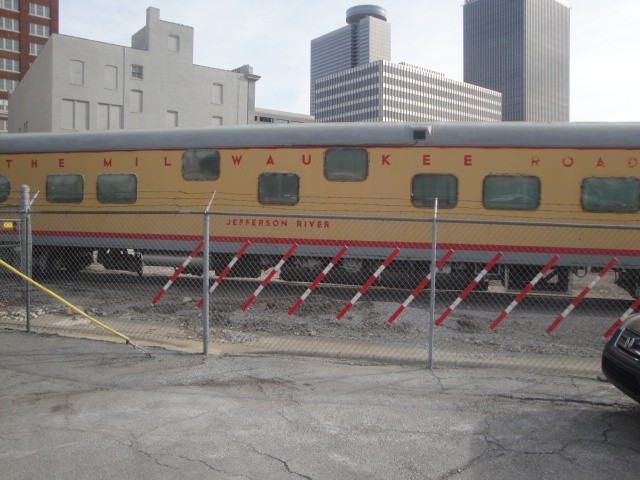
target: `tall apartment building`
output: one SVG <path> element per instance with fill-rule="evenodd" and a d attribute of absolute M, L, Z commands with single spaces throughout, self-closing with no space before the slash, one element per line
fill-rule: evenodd
<path fill-rule="evenodd" d="M 27 71 L 29 67 L 51 35 L 58 32 L 59 18 L 59 9 L 58 0 L 0 0 L 0 134 L 7 131 L 9 108 L 8 98 Z"/>
<path fill-rule="evenodd" d="M 310 107 L 311 115 L 315 115 L 315 82 L 320 78 L 341 71 L 379 60 L 391 61 L 391 43 L 390 26 L 387 22 L 387 14 L 385 9 L 372 5 L 361 5 L 347 9 L 346 20 L 348 25 L 317 38 L 311 41 L 310 94 Z"/>
<path fill-rule="evenodd" d="M 360 5 L 347 10 L 347 26 L 315 39 L 311 43 L 311 109 L 317 122 L 392 121 L 500 121 L 502 109 L 501 93 L 447 78 L 442 74 L 420 67 L 403 63 L 395 64 L 390 61 L 390 29 L 384 8 L 372 5 Z"/>
<path fill-rule="evenodd" d="M 464 35 L 464 82 L 502 92 L 503 113 L 502 119 L 506 121 L 569 121 L 570 74 L 569 57 L 570 8 L 555 0 L 466 0 L 463 9 Z"/>
<path fill-rule="evenodd" d="M 12 113 L 9 119 L 9 131 L 13 133 L 55 131 L 158 128 L 173 127 L 199 127 L 217 125 L 233 125 L 254 123 L 255 111 L 255 83 L 260 77 L 254 74 L 251 66 L 245 65 L 233 70 L 226 70 L 193 65 L 193 27 L 160 20 L 160 10 L 149 7 L 147 11 L 146 26 L 132 36 L 131 48 L 58 34 L 52 35 L 38 57 L 11 96 Z"/>

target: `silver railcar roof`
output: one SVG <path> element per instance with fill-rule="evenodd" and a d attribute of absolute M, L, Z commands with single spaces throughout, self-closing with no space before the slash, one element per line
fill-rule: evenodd
<path fill-rule="evenodd" d="M 352 123 L 279 125 L 275 126 L 253 125 L 187 129 L 129 130 L 92 132 L 8 134 L 0 136 L 0 154 L 87 151 L 123 151 L 149 149 L 164 150 L 198 148 L 313 146 L 383 146 L 406 145 L 429 146 L 509 147 L 518 146 L 527 147 L 628 148 L 640 148 L 640 123 L 560 123 L 484 122 L 478 123 L 452 122 L 448 123 Z"/>

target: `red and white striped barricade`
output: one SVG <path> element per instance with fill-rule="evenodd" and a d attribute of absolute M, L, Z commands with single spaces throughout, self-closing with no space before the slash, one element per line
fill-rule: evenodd
<path fill-rule="evenodd" d="M 582 291 L 560 315 L 555 320 L 547 329 L 545 332 L 549 336 L 557 327 L 569 314 L 600 281 L 607 272 L 617 263 L 617 259 L 613 258 L 594 278 L 587 287 L 585 287 Z"/>
<path fill-rule="evenodd" d="M 287 314 L 291 316 L 299 307 L 310 294 L 317 286 L 326 276 L 329 272 L 337 263 L 340 259 L 346 252 L 349 248 L 345 246 L 336 254 L 330 262 L 325 268 L 316 278 L 303 294 L 290 309 Z"/>
<path fill-rule="evenodd" d="M 200 241 L 196 248 L 192 251 L 183 263 L 174 273 L 166 284 L 156 295 L 152 300 L 151 305 L 155 305 L 159 300 L 163 296 L 173 283 L 184 270 L 188 264 L 189 264 L 202 248 L 204 245 L 204 241 Z"/>
<path fill-rule="evenodd" d="M 554 255 L 551 259 L 519 294 L 516 298 L 500 315 L 490 326 L 490 330 L 494 330 L 502 321 L 534 287 L 548 272 L 559 259 L 559 255 Z"/>
<path fill-rule="evenodd" d="M 423 289 L 431 280 L 431 271 L 412 292 L 406 300 L 396 310 L 386 322 L 390 324 L 394 322 L 395 320 L 404 310 L 419 294 Z M 449 257 L 453 254 L 453 250 L 449 250 L 442 258 L 437 264 L 435 270 L 436 272 L 445 264 Z"/>
<path fill-rule="evenodd" d="M 209 289 L 208 294 L 211 295 L 218 286 L 220 284 L 242 255 L 248 248 L 251 244 L 251 241 L 246 241 L 227 266 L 215 280 L 213 284 Z M 197 308 L 202 308 L 205 299 L 201 299 L 197 304 Z"/>
<path fill-rule="evenodd" d="M 367 281 L 359 291 L 352 299 L 342 310 L 336 317 L 339 320 L 348 312 L 355 303 L 365 292 L 391 262 L 395 256 L 399 253 L 400 249 L 396 247 L 383 263 L 377 270 Z"/>
<path fill-rule="evenodd" d="M 640 304 L 640 298 L 638 298 L 625 312 L 603 335 L 603 338 L 608 339 L 617 329 L 636 309 Z"/>
<path fill-rule="evenodd" d="M 465 289 L 457 298 L 452 304 L 438 319 L 435 323 L 435 327 L 441 325 L 448 315 L 453 312 L 462 301 L 479 283 L 484 277 L 493 267 L 499 260 L 503 256 L 502 252 L 498 252 L 493 258 L 475 278 Z"/>
<path fill-rule="evenodd" d="M 295 250 L 297 249 L 298 245 L 294 243 L 291 247 L 282 258 L 275 267 L 271 270 L 267 276 L 261 283 L 254 293 L 245 303 L 241 308 L 242 312 L 246 311 L 256 298 L 270 281 L 280 270 L 282 266 Z"/>

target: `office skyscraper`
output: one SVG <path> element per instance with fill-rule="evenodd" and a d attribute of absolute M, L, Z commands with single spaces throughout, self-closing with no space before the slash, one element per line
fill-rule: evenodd
<path fill-rule="evenodd" d="M 347 9 L 346 20 L 348 25 L 312 40 L 311 45 L 310 106 L 311 114 L 315 115 L 315 80 L 330 74 L 379 60 L 390 60 L 391 54 L 391 47 L 390 26 L 387 22 L 386 10 L 380 7 L 372 5 L 361 5 Z"/>
<path fill-rule="evenodd" d="M 502 92 L 502 120 L 507 121 L 569 121 L 569 51 L 570 9 L 556 0 L 466 0 L 463 8 L 464 24 L 464 82 Z"/>

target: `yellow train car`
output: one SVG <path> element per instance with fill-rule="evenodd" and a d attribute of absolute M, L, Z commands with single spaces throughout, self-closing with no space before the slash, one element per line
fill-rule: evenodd
<path fill-rule="evenodd" d="M 432 242 L 430 222 L 437 197 L 439 222 L 438 251 L 455 250 L 449 266 L 467 282 L 499 251 L 503 253 L 499 269 L 506 284 L 510 265 L 512 286 L 528 282 L 530 274 L 554 255 L 560 256 L 554 270 L 560 289 L 566 288 L 569 274 L 579 269 L 600 268 L 616 257 L 617 282 L 635 296 L 640 295 L 639 223 L 640 215 L 640 124 L 589 123 L 544 124 L 526 123 L 359 123 L 224 127 L 207 129 L 4 135 L 0 140 L 0 209 L 18 206 L 20 185 L 28 185 L 32 193 L 41 192 L 33 207 L 34 265 L 44 268 L 82 269 L 96 258 L 107 267 L 142 271 L 142 265 L 171 264 L 183 260 L 200 238 L 202 217 L 182 215 L 160 223 L 155 213 L 166 211 L 202 211 L 215 191 L 211 232 L 211 257 L 215 270 L 221 269 L 246 240 L 253 243 L 243 260 L 255 275 L 294 244 L 300 246 L 283 272 L 291 278 L 312 278 L 342 245 L 350 248 L 337 267 L 346 275 L 368 276 L 395 247 L 400 249 L 394 268 L 422 275 L 428 266 Z M 125 215 L 97 215 L 109 211 Z"/>

